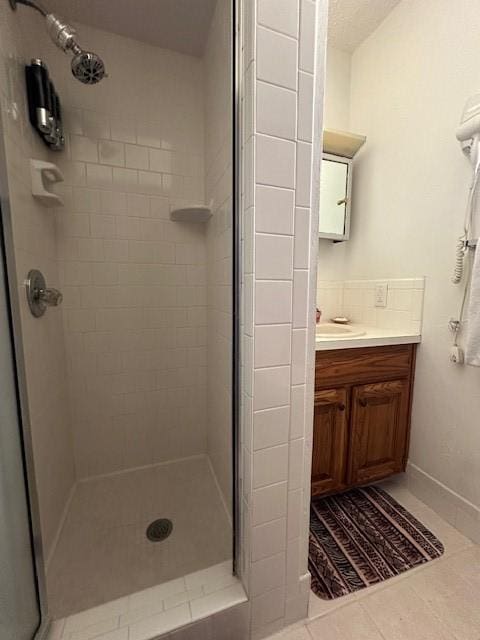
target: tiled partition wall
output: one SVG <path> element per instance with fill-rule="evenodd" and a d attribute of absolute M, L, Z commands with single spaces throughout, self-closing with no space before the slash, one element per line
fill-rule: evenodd
<path fill-rule="evenodd" d="M 243 72 L 243 226 L 244 242 L 243 281 L 242 510 L 242 577 L 251 601 L 251 630 L 253 638 L 260 638 L 306 615 L 310 581 L 307 567 L 309 479 L 312 429 L 313 341 L 316 261 L 315 220 L 311 213 L 312 130 L 314 85 L 321 105 L 323 92 L 323 54 L 318 52 L 315 66 L 316 23 L 318 43 L 323 50 L 327 3 L 308 0 L 259 0 L 244 2 Z M 321 112 L 314 115 L 321 131 Z"/>
<path fill-rule="evenodd" d="M 92 88 L 72 80 L 68 65 L 44 36 L 38 45 L 65 104 L 65 126 L 69 142 L 65 153 L 52 156 L 67 178 L 61 190 L 66 206 L 48 212 L 56 228 L 66 345 L 76 467 L 78 479 L 206 452 L 206 262 L 205 225 L 171 222 L 170 210 L 179 204 L 204 202 L 203 139 L 203 61 L 79 24 L 83 39 L 104 58 L 110 77 Z M 128 77 L 133 83 L 127 92 L 122 78 Z"/>

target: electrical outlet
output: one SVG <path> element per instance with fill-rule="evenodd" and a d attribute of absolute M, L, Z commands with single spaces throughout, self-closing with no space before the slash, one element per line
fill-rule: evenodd
<path fill-rule="evenodd" d="M 375 307 L 381 307 L 385 308 L 387 305 L 388 287 L 388 283 L 378 283 L 375 287 Z"/>

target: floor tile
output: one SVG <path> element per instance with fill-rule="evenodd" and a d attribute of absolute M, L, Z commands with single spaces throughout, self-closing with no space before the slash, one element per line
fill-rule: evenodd
<path fill-rule="evenodd" d="M 361 607 L 359 603 L 353 603 L 330 614 L 310 623 L 307 628 L 315 640 L 383 640 L 381 635 L 367 611 Z"/>

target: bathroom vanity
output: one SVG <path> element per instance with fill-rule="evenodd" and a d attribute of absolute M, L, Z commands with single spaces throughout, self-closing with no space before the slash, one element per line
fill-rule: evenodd
<path fill-rule="evenodd" d="M 375 346 L 350 346 L 348 340 L 338 349 L 339 341 L 332 341 L 332 349 L 326 341 L 317 342 L 315 384 L 312 474 L 312 495 L 329 494 L 381 479 L 405 470 L 409 443 L 410 419 L 416 347 L 419 336 L 392 336 L 390 340 L 384 339 L 387 344 Z M 363 344 L 372 344 L 372 339 L 366 335 Z"/>

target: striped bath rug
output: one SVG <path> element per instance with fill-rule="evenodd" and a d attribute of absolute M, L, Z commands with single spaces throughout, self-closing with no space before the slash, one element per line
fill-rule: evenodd
<path fill-rule="evenodd" d="M 309 568 L 312 578 L 312 589 L 317 596 L 323 599 L 333 599 L 356 591 L 390 578 L 442 555 L 444 551 L 442 543 L 419 521 L 382 489 L 374 487 L 364 487 L 333 496 L 313 498 L 311 504 L 309 558 Z"/>

